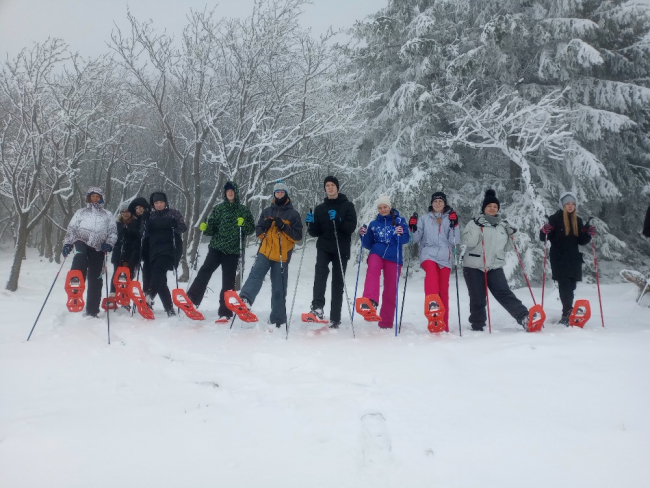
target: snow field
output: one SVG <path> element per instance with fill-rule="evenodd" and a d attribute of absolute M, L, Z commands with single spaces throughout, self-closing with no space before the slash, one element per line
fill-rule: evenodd
<path fill-rule="evenodd" d="M 0 292 L 3 320 L 0 329 L 0 487 L 256 487 L 576 487 L 644 487 L 650 484 L 650 421 L 647 416 L 650 327 L 648 309 L 635 305 L 635 288 L 629 284 L 603 285 L 605 328 L 601 327 L 596 286 L 579 284 L 576 297 L 591 300 L 592 318 L 583 330 L 554 325 L 561 313 L 556 291 L 546 294 L 547 327 L 540 333 L 527 334 L 492 300 L 493 334 L 467 331 L 468 298 L 462 278 L 460 285 L 463 338 L 458 336 L 454 273 L 450 282 L 451 334 L 430 335 L 422 313 L 423 271 L 410 276 L 402 332 L 399 337 L 355 316 L 356 341 L 352 336 L 345 310 L 342 329 L 315 335 L 314 327 L 300 322 L 300 314 L 310 306 L 315 247 L 310 243 L 303 263 L 289 339 L 281 329 L 268 333 L 266 324 L 215 325 L 221 272 L 216 272 L 201 310 L 207 316 L 204 322 L 164 317 L 158 300 L 154 322 L 120 312 L 111 315 L 111 346 L 106 341 L 106 322 L 67 312 L 61 276 L 29 343 L 25 340 L 58 267 L 32 256 L 25 263 L 18 293 Z M 270 283 L 268 279 L 253 307 L 263 322 L 270 311 Z M 290 308 L 300 255 L 296 253 L 290 267 L 288 302 Z M 350 300 L 354 292 L 356 263 L 350 262 L 346 277 Z M 533 305 L 527 288 L 515 291 L 527 306 Z M 359 289 L 365 276 L 363 263 Z"/>

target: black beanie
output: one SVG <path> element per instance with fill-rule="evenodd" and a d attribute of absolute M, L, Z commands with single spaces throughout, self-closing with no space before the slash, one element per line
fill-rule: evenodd
<path fill-rule="evenodd" d="M 327 176 L 324 181 L 324 188 L 326 183 L 330 182 L 334 183 L 337 189 L 337 193 L 339 189 L 340 188 L 338 179 L 334 176 L 330 176 L 332 175 L 328 176 Z"/>
<path fill-rule="evenodd" d="M 497 198 L 495 190 L 491 189 L 487 189 L 485 193 L 481 208 L 481 211 L 484 212 L 486 206 L 493 203 L 497 204 L 498 209 L 500 209 L 500 203 L 498 199 Z"/>
<path fill-rule="evenodd" d="M 231 190 L 235 191 L 235 189 L 233 184 L 231 181 L 227 181 L 224 186 L 224 191 Z"/>
<path fill-rule="evenodd" d="M 447 198 L 444 192 L 440 191 L 436 192 L 434 192 L 431 197 L 430 204 L 432 204 L 435 199 L 442 199 L 445 205 L 447 205 Z"/>

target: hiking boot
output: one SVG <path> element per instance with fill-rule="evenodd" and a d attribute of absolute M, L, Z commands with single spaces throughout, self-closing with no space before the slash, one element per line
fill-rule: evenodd
<path fill-rule="evenodd" d="M 560 324 L 568 327 L 569 325 L 569 320 L 571 312 L 570 311 L 568 312 L 563 312 L 561 318 L 558 323 Z"/>
<path fill-rule="evenodd" d="M 331 320 L 329 323 L 328 327 L 331 329 L 338 329 L 341 324 L 341 321 L 339 320 Z"/>
<path fill-rule="evenodd" d="M 147 306 L 152 310 L 155 303 L 154 298 L 151 294 L 145 293 L 145 299 Z"/>
<path fill-rule="evenodd" d="M 86 311 L 83 314 L 84 318 L 85 317 L 99 318 L 98 315 L 98 313 L 94 313 Z"/>
<path fill-rule="evenodd" d="M 252 304 L 247 298 L 243 297 L 241 297 L 241 301 L 246 307 L 250 312 L 252 305 Z"/>
<path fill-rule="evenodd" d="M 472 323 L 471 325 L 471 329 L 474 331 L 484 331 L 484 324 Z"/>
<path fill-rule="evenodd" d="M 177 315 L 173 307 L 168 310 L 166 310 L 166 313 L 168 317 L 172 317 Z"/>
<path fill-rule="evenodd" d="M 320 320 L 323 320 L 324 318 L 324 310 L 321 308 L 317 308 L 311 307 L 310 312 L 311 313 Z"/>
<path fill-rule="evenodd" d="M 528 329 L 529 317 L 527 313 L 526 315 L 522 315 L 519 319 L 517 319 L 518 324 L 521 325 L 526 331 L 530 330 Z"/>

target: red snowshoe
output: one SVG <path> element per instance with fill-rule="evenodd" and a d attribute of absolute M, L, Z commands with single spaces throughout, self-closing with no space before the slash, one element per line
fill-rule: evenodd
<path fill-rule="evenodd" d="M 577 300 L 575 304 L 571 314 L 569 318 L 569 325 L 572 326 L 583 328 L 587 321 L 590 319 L 591 316 L 590 301 L 582 299 L 584 300 Z"/>
<path fill-rule="evenodd" d="M 377 322 L 381 321 L 381 317 L 379 316 L 377 311 L 375 307 L 372 303 L 369 298 L 361 297 L 356 300 L 355 308 L 358 313 L 367 321 L 373 322 Z"/>
<path fill-rule="evenodd" d="M 65 287 L 68 298 L 66 305 L 70 312 L 80 312 L 84 309 L 85 302 L 83 298 L 83 294 L 85 289 L 85 283 L 82 272 L 79 270 L 71 270 L 67 273 Z"/>
<path fill-rule="evenodd" d="M 303 313 L 301 314 L 301 318 L 302 322 L 317 323 L 323 324 L 328 323 L 328 320 L 323 319 L 319 319 L 316 315 L 310 312 L 311 313 Z"/>
<path fill-rule="evenodd" d="M 537 304 L 529 309 L 529 316 L 527 328 L 529 332 L 535 332 L 540 331 L 543 327 L 546 316 L 544 311 L 541 305 Z"/>
<path fill-rule="evenodd" d="M 113 281 L 115 288 L 115 301 L 118 306 L 129 306 L 131 299 L 128 291 L 129 289 L 129 284 L 131 280 L 130 271 L 128 267 L 118 267 L 115 274 Z"/>
<path fill-rule="evenodd" d="M 148 306 L 145 299 L 144 294 L 142 290 L 141 285 L 138 281 L 130 281 L 128 290 L 131 298 L 140 315 L 146 319 L 153 319 L 155 318 L 152 310 Z"/>
<path fill-rule="evenodd" d="M 257 316 L 252 312 L 251 312 L 235 290 L 228 290 L 224 292 L 224 300 L 227 308 L 232 311 L 244 322 L 257 322 L 258 320 Z"/>
<path fill-rule="evenodd" d="M 114 311 L 118 309 L 118 305 L 115 297 L 109 297 L 102 298 L 101 307 L 104 311 L 108 311 L 109 310 Z"/>
<path fill-rule="evenodd" d="M 447 331 L 447 326 L 444 321 L 444 315 L 445 309 L 438 294 L 432 294 L 425 297 L 424 308 L 424 313 L 428 320 L 428 330 L 432 333 L 438 333 Z"/>
<path fill-rule="evenodd" d="M 215 319 L 215 323 L 220 324 L 224 324 L 229 322 L 232 318 L 225 317 L 221 317 L 216 320 Z"/>
<path fill-rule="evenodd" d="M 185 290 L 177 288 L 172 290 L 172 299 L 174 304 L 181 310 L 185 313 L 187 317 L 193 320 L 204 320 L 204 316 L 197 310 L 192 302 L 186 294 Z"/>

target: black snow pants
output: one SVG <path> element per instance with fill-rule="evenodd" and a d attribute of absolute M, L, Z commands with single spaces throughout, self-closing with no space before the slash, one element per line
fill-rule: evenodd
<path fill-rule="evenodd" d="M 173 304 L 170 291 L 167 284 L 167 273 L 169 270 L 173 270 L 174 262 L 174 256 L 160 255 L 149 263 L 150 274 L 149 283 L 149 290 L 147 293 L 152 297 L 159 296 L 161 300 L 164 310 L 167 311 L 173 308 Z"/>
<path fill-rule="evenodd" d="M 202 301 L 207 287 L 212 275 L 220 265 L 222 268 L 222 287 L 219 300 L 220 305 L 218 312 L 219 316 L 232 317 L 233 313 L 225 306 L 224 295 L 224 291 L 235 289 L 236 274 L 239 258 L 239 254 L 225 254 L 219 250 L 210 248 L 203 264 L 199 270 L 196 277 L 187 292 L 187 294 L 193 304 L 198 306 Z"/>
<path fill-rule="evenodd" d="M 486 312 L 486 304 L 485 275 L 483 270 L 474 268 L 464 267 L 463 272 L 470 298 L 470 312 L 469 321 L 473 329 L 478 330 L 485 326 L 487 317 Z M 519 322 L 523 317 L 528 315 L 528 310 L 509 288 L 505 275 L 502 268 L 498 268 L 487 271 L 488 287 L 494 297 L 506 310 L 509 314 Z"/>
<path fill-rule="evenodd" d="M 325 295 L 329 270 L 329 264 L 332 263 L 332 280 L 331 293 L 330 320 L 340 322 L 341 320 L 341 311 L 343 302 L 344 284 L 344 276 L 341 270 L 341 266 L 337 252 L 327 252 L 318 248 L 317 253 L 313 291 L 312 309 L 318 308 L 323 309 L 325 305 Z M 343 273 L 346 269 L 348 260 L 343 258 Z"/>
<path fill-rule="evenodd" d="M 86 304 L 86 313 L 95 315 L 99 313 L 102 292 L 103 280 L 102 276 L 104 260 L 104 252 L 98 251 L 91 247 L 80 241 L 74 242 L 74 255 L 71 268 L 73 270 L 78 270 L 82 272 L 87 287 Z"/>
<path fill-rule="evenodd" d="M 574 296 L 574 292 L 576 288 L 577 283 L 575 279 L 569 278 L 563 278 L 557 280 L 559 290 L 559 294 L 562 305 L 562 315 L 569 315 L 572 310 L 573 306 Z"/>

